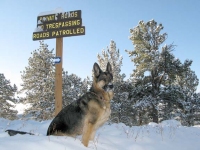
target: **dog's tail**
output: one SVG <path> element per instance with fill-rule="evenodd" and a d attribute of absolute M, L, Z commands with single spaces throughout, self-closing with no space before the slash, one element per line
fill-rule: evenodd
<path fill-rule="evenodd" d="M 32 133 L 26 132 L 14 130 L 9 130 L 11 129 L 4 131 L 7 132 L 10 136 L 14 136 L 14 135 L 18 134 L 25 135 L 23 134 L 35 135 Z"/>

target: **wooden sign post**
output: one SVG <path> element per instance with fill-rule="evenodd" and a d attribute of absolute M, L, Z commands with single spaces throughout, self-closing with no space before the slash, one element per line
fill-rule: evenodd
<path fill-rule="evenodd" d="M 62 60 L 63 56 L 62 58 L 63 54 L 63 39 L 61 36 L 60 38 L 56 38 L 56 57 L 60 57 L 61 59 L 60 64 L 59 62 L 56 66 L 55 84 L 55 101 L 56 99 L 55 104 L 55 115 L 56 115 L 61 111 L 62 107 Z"/>
<path fill-rule="evenodd" d="M 81 10 L 77 10 L 75 11 L 63 12 L 54 14 L 50 14 L 39 16 L 37 18 L 37 30 L 34 32 L 32 37 L 34 41 L 37 40 L 42 40 L 47 39 L 56 38 L 56 56 L 57 60 L 59 57 L 59 61 L 56 63 L 55 84 L 55 115 L 56 115 L 61 111 L 62 107 L 62 73 L 63 53 L 63 37 L 85 35 L 85 28 L 82 24 L 81 14 Z"/>

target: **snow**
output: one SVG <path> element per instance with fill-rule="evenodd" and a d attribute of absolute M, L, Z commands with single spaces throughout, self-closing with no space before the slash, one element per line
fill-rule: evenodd
<path fill-rule="evenodd" d="M 88 148 L 84 147 L 81 142 L 81 136 L 76 137 L 58 136 L 46 136 L 46 132 L 51 120 L 43 121 L 42 122 L 31 120 L 15 120 L 11 121 L 6 119 L 0 118 L 0 150 L 36 150 L 45 150 L 43 149 L 53 150 L 57 149 L 62 150 L 85 150 L 89 149 L 106 150 L 200 150 L 200 126 L 188 127 L 182 126 L 179 121 L 173 120 L 168 120 L 164 121 L 159 124 L 153 123 L 149 123 L 148 125 L 138 126 L 129 127 L 121 123 L 117 124 L 113 124 L 109 125 L 108 123 L 99 128 L 96 134 L 94 141 L 90 141 Z M 30 132 L 36 135 L 21 135 L 9 136 L 4 130 L 10 129 L 29 132 Z M 21 104 L 13 104 L 13 108 L 17 110 L 23 112 L 26 107 Z"/>
<path fill-rule="evenodd" d="M 42 26 L 39 26 L 35 28 L 34 32 L 42 32 L 44 30 L 40 27 Z"/>
<path fill-rule="evenodd" d="M 59 7 L 55 9 L 56 10 L 42 12 L 37 15 L 39 16 L 43 16 L 51 14 L 63 13 L 65 11 L 61 8 Z"/>
<path fill-rule="evenodd" d="M 38 14 L 38 18 L 40 16 L 50 15 L 53 14 L 64 13 L 64 10 L 60 7 L 56 8 L 55 10 L 42 12 Z M 44 30 L 40 27 L 42 26 L 39 26 L 35 28 L 34 32 L 41 32 Z M 37 23 L 38 24 L 42 24 L 42 23 L 39 19 Z M 47 19 L 45 18 L 45 16 L 43 20 Z"/>
<path fill-rule="evenodd" d="M 52 150 L 56 149 L 65 150 L 96 149 L 101 150 L 199 150 L 200 144 L 199 140 L 200 138 L 200 127 L 187 127 L 181 126 L 179 122 L 172 120 L 165 121 L 159 124 L 154 123 L 150 123 L 147 125 L 141 126 L 137 126 L 129 127 L 121 123 L 109 125 L 107 124 L 102 127 L 98 130 L 94 141 L 91 141 L 88 148 L 84 147 L 81 142 L 81 135 L 75 138 L 64 136 L 46 136 L 46 131 L 51 121 L 51 120 L 41 122 L 30 120 L 16 120 L 12 121 L 0 118 L 0 150 L 11 150 L 15 149 L 26 150 L 43 150 L 45 149 Z M 10 137 L 5 131 L 7 129 L 12 129 L 30 132 L 36 135 L 18 135 Z"/>

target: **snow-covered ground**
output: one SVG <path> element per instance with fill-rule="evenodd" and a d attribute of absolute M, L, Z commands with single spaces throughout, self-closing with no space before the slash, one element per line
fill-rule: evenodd
<path fill-rule="evenodd" d="M 184 127 L 178 122 L 174 120 L 163 121 L 162 123 L 158 124 L 154 123 L 150 123 L 147 125 L 141 126 L 137 126 L 129 127 L 121 123 L 115 124 L 110 125 L 106 124 L 99 129 L 96 134 L 95 140 L 90 142 L 88 148 L 84 147 L 81 142 L 81 135 L 75 138 L 64 136 L 46 136 L 46 132 L 51 120 L 40 122 L 32 120 L 17 120 L 11 121 L 6 119 L 0 118 L 0 150 L 65 150 L 80 150 L 84 149 L 111 150 L 200 150 L 200 126 L 190 127 Z M 4 130 L 10 129 L 24 131 L 33 133 L 36 135 L 23 135 L 9 136 Z M 20 111 L 19 115 L 22 111 L 27 107 L 22 104 L 13 105 L 16 110 Z"/>
<path fill-rule="evenodd" d="M 173 120 L 169 121 L 165 121 L 159 124 L 151 123 L 147 125 L 141 126 L 128 127 L 121 123 L 109 125 L 107 124 L 100 128 L 97 133 L 94 141 L 90 141 L 88 149 L 81 144 L 81 135 L 75 138 L 64 136 L 45 136 L 50 120 L 48 121 L 39 122 L 31 120 L 26 121 L 20 120 L 16 120 L 12 121 L 0 118 L 0 150 L 51 150 L 75 150 L 86 149 L 109 150 L 200 150 L 200 126 L 192 127 L 187 127 L 181 126 L 179 122 Z M 10 136 L 4 131 L 8 129 L 12 129 L 30 132 L 36 135 L 22 135 Z"/>

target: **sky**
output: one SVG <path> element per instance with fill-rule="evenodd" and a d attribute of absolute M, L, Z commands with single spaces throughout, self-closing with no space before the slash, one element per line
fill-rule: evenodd
<path fill-rule="evenodd" d="M 63 66 L 64 70 L 77 75 L 82 78 L 91 77 L 92 68 L 95 61 L 97 63 L 97 54 L 101 53 L 102 49 L 106 49 L 112 39 L 114 40 L 123 58 L 123 64 L 121 73 L 125 73 L 128 79 L 134 68 L 134 65 L 125 50 L 133 50 L 134 46 L 128 37 L 130 36 L 129 30 L 138 25 L 139 20 L 149 21 L 153 19 L 159 23 L 163 23 L 164 29 L 162 32 L 166 32 L 168 34 L 168 38 L 162 45 L 174 43 L 176 46 L 173 54 L 183 62 L 187 59 L 194 60 L 191 68 L 200 80 L 200 73 L 199 60 L 200 54 L 199 50 L 200 30 L 200 22 L 199 18 L 200 10 L 200 0 L 151 0 L 125 0 L 100 0 L 96 1 L 92 0 L 36 0 L 32 1 L 22 0 L 0 0 L 0 7 L 1 20 L 0 29 L 0 52 L 1 50 L 0 59 L 0 73 L 4 73 L 5 77 L 18 86 L 22 83 L 20 71 L 23 71 L 28 64 L 28 58 L 32 56 L 31 52 L 39 48 L 39 41 L 32 41 L 32 35 L 37 25 L 37 17 L 40 13 L 53 10 L 60 8 L 67 12 L 75 10 L 82 10 L 82 25 L 85 26 L 86 34 L 81 36 L 67 37 L 63 38 Z M 44 40 L 44 43 L 48 44 L 50 49 L 55 49 L 56 45 L 56 39 Z M 200 92 L 200 84 L 197 89 L 197 92 Z"/>

